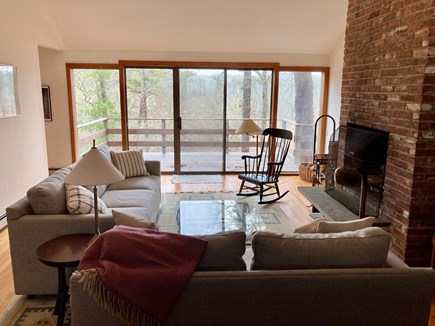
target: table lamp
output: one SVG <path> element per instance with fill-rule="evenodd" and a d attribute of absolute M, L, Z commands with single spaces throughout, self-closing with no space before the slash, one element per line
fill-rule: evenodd
<path fill-rule="evenodd" d="M 98 212 L 98 204 L 97 185 L 105 185 L 121 181 L 125 178 L 124 176 L 100 150 L 95 147 L 95 140 L 93 140 L 93 146 L 77 164 L 67 176 L 65 179 L 65 183 L 70 184 L 86 186 L 93 186 L 95 223 L 94 236 L 91 240 L 90 243 L 97 238 L 100 233 L 99 229 Z"/>
<path fill-rule="evenodd" d="M 258 156 L 258 136 L 262 131 L 262 129 L 251 119 L 244 119 L 241 125 L 236 129 L 235 133 L 238 134 L 244 134 L 249 135 L 256 136 L 256 153 Z"/>

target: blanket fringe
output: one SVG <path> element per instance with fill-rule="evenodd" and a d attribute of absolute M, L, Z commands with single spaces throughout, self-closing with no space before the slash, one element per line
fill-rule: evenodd
<path fill-rule="evenodd" d="M 139 326 L 143 325 L 150 326 L 160 326 L 160 322 L 148 314 L 127 303 L 106 289 L 101 283 L 98 277 L 98 275 L 95 269 L 90 269 L 86 270 L 78 271 L 74 273 L 82 278 L 78 281 L 83 284 L 83 289 L 88 292 L 91 297 L 101 306 L 109 312 L 113 316 L 119 319 L 128 325 Z"/>

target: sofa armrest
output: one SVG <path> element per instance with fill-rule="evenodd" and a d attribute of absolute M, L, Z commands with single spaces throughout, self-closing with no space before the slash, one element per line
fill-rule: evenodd
<path fill-rule="evenodd" d="M 393 253 L 394 252 L 389 251 L 388 254 L 385 265 L 385 267 L 390 268 L 411 268 Z"/>
<path fill-rule="evenodd" d="M 6 209 L 7 220 L 16 220 L 23 216 L 28 215 L 33 215 L 34 213 L 32 209 L 29 201 L 27 197 L 24 197 L 19 200 L 8 207 Z"/>
<path fill-rule="evenodd" d="M 148 172 L 153 175 L 160 176 L 161 174 L 161 165 L 160 161 L 154 160 L 146 160 L 145 163 L 146 167 Z"/>

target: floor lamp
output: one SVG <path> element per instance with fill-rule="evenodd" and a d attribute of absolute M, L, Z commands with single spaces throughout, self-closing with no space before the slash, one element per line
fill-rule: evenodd
<path fill-rule="evenodd" d="M 105 185 L 121 181 L 125 178 L 124 176 L 100 150 L 95 147 L 95 139 L 93 142 L 93 146 L 77 164 L 65 179 L 65 183 L 69 184 L 87 186 L 93 186 L 94 204 L 94 213 L 95 217 L 94 236 L 89 243 L 93 241 L 100 235 L 98 216 L 98 204 L 97 185 Z"/>
<path fill-rule="evenodd" d="M 256 153 L 258 156 L 258 136 L 262 131 L 262 129 L 251 119 L 244 119 L 240 126 L 236 129 L 235 134 L 243 134 L 252 136 L 256 136 Z"/>

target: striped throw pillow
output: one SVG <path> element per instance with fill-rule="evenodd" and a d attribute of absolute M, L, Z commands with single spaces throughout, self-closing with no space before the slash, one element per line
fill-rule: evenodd
<path fill-rule="evenodd" d="M 94 196 L 92 192 L 82 186 L 66 184 L 66 196 L 67 208 L 70 214 L 87 214 L 94 213 Z M 98 197 L 98 209 L 99 213 L 104 214 L 110 213 L 102 200 Z"/>
<path fill-rule="evenodd" d="M 111 158 L 113 163 L 116 167 L 126 178 L 130 177 L 150 175 L 149 174 L 146 169 L 145 163 L 143 158 L 142 151 L 136 151 L 131 150 L 127 151 L 117 152 L 112 151 L 110 152 Z"/>

